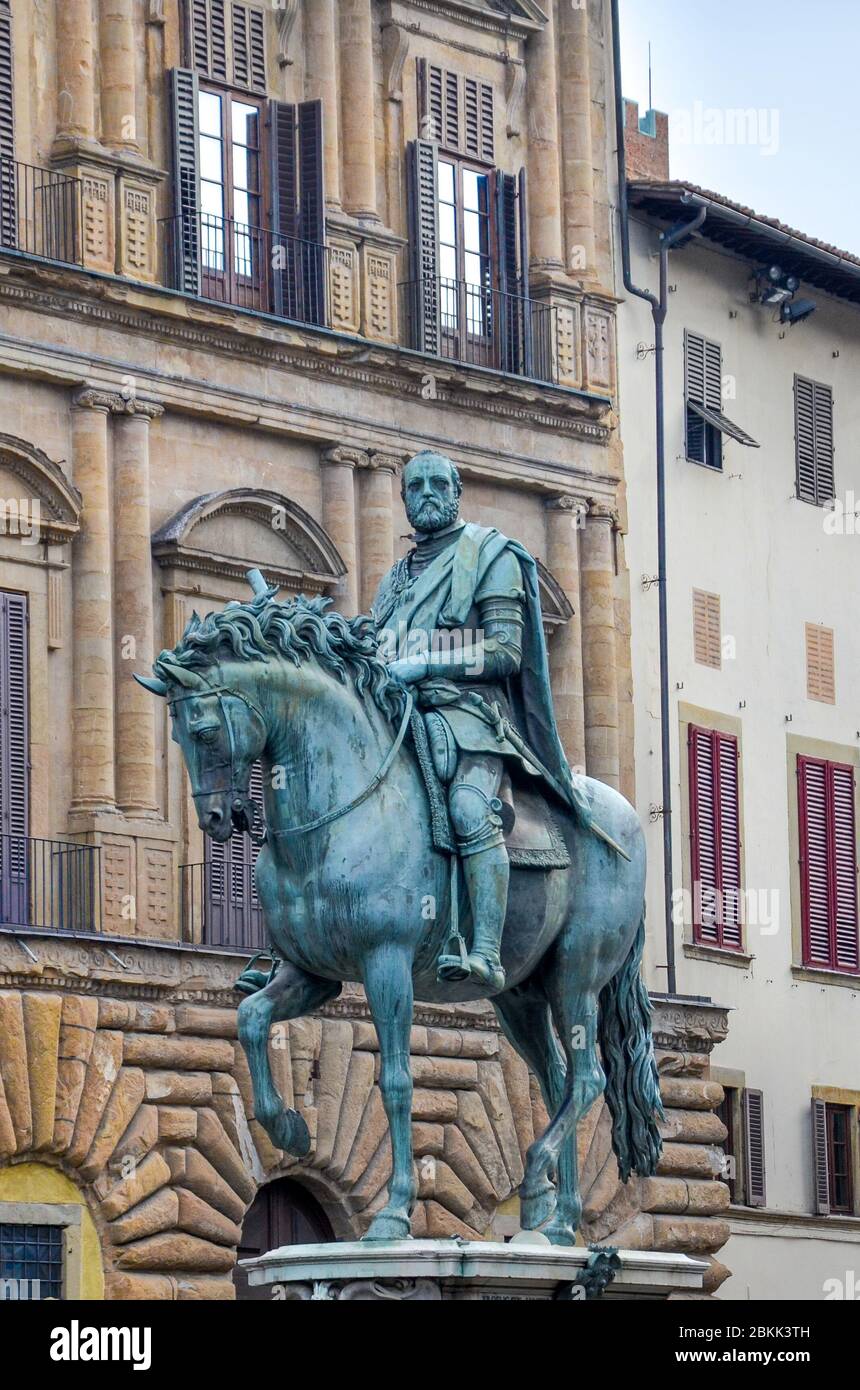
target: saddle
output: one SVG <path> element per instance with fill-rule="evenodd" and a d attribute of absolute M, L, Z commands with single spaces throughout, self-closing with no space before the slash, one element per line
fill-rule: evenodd
<path fill-rule="evenodd" d="M 571 860 L 552 807 L 542 794 L 515 783 L 507 771 L 498 794 L 503 804 L 502 818 L 504 839 L 512 867 L 542 869 L 568 868 Z M 423 716 L 418 710 L 413 710 L 410 722 L 410 735 L 428 798 L 434 847 L 440 852 L 455 856 L 457 851 L 449 816 L 447 792 L 436 771 L 431 754 Z"/>

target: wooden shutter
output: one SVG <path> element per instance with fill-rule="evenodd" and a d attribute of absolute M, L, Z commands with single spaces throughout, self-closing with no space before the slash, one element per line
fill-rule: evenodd
<path fill-rule="evenodd" d="M 173 69 L 169 74 L 172 117 L 174 197 L 173 275 L 174 287 L 187 293 L 199 295 L 201 291 L 200 239 L 200 186 L 198 161 L 199 139 L 198 95 L 199 81 L 197 74 L 189 69 Z"/>
<path fill-rule="evenodd" d="M 699 335 L 685 331 L 685 400 L 706 408 L 722 411 L 722 358 L 720 345 Z M 688 459 L 699 462 L 705 462 L 705 423 L 699 415 L 688 409 L 686 413 L 686 452 Z"/>
<path fill-rule="evenodd" d="M 494 200 L 498 257 L 497 273 L 500 293 L 499 316 L 500 348 L 500 366 L 503 371 L 520 374 L 525 353 L 523 339 L 524 317 L 519 299 L 520 265 L 518 238 L 519 225 L 518 206 L 518 179 L 497 169 L 494 176 Z"/>
<path fill-rule="evenodd" d="M 796 473 L 797 496 L 802 500 L 822 505 L 834 497 L 834 441 L 832 389 L 828 386 L 796 375 L 794 381 L 795 413 Z"/>
<path fill-rule="evenodd" d="M 764 1207 L 766 1203 L 766 1174 L 763 1094 L 760 1090 L 744 1089 L 743 1096 L 745 1140 L 744 1149 L 745 1173 L 745 1194 L 747 1206 Z"/>
<path fill-rule="evenodd" d="M 702 944 L 719 946 L 731 950 L 741 950 L 743 945 L 741 898 L 739 751 L 737 739 L 731 735 L 691 725 L 688 734 L 691 856 L 691 873 L 694 895 L 694 939 Z"/>
<path fill-rule="evenodd" d="M 417 60 L 419 120 L 422 138 L 436 142 L 445 149 L 458 152 L 485 163 L 492 163 L 494 159 L 494 93 L 492 85 L 454 70 L 441 67 L 424 59 Z"/>
<path fill-rule="evenodd" d="M 720 596 L 693 589 L 693 616 L 694 658 L 696 662 L 717 669 L 721 669 L 721 611 Z"/>
<path fill-rule="evenodd" d="M 265 931 L 253 872 L 262 847 L 253 843 L 247 833 L 235 831 L 227 842 L 219 843 L 206 838 L 207 865 L 206 870 L 207 898 L 205 908 L 206 944 L 225 944 L 260 949 L 266 946 Z M 262 808 L 263 800 L 262 767 L 258 762 L 252 768 L 249 786 L 250 795 Z"/>
<path fill-rule="evenodd" d="M 854 768 L 848 765 L 798 755 L 798 786 L 803 962 L 807 966 L 856 971 L 860 965 L 858 946 L 858 911 Z"/>
<path fill-rule="evenodd" d="M 0 593 L 0 921 L 24 924 L 29 920 L 28 867 L 29 795 L 29 729 L 28 612 L 26 595 Z"/>
<path fill-rule="evenodd" d="M 412 297 L 409 305 L 412 333 L 412 345 L 420 351 L 435 354 L 439 351 L 440 328 L 438 264 L 437 147 L 433 141 L 419 139 L 410 143 L 408 151 L 410 237 L 412 261 Z"/>
<path fill-rule="evenodd" d="M 322 110 L 322 103 L 317 100 L 294 105 L 277 101 L 271 102 L 269 115 L 273 201 L 274 249 L 281 254 L 273 266 L 275 312 L 281 315 L 312 323 L 325 323 L 325 215 Z"/>
<path fill-rule="evenodd" d="M 18 243 L 17 228 L 17 200 L 14 127 L 14 78 L 11 11 L 10 0 L 0 0 L 0 244 L 7 247 L 16 248 Z"/>
<path fill-rule="evenodd" d="M 266 73 L 264 16 L 260 10 L 244 4 L 233 3 L 231 7 L 232 25 L 232 78 L 234 85 L 265 93 L 267 88 Z"/>
<path fill-rule="evenodd" d="M 831 704 L 835 704 L 834 631 L 820 625 L 806 623 L 806 634 L 807 696 L 811 699 Z"/>
<path fill-rule="evenodd" d="M 232 3 L 228 0 L 188 0 L 187 43 L 188 61 L 199 76 L 265 94 L 267 87 L 265 32 L 265 12 L 260 8 L 246 3 Z"/>
<path fill-rule="evenodd" d="M 816 1213 L 822 1215 L 830 1215 L 830 1189 L 828 1155 L 827 1116 L 826 1102 L 813 1098 L 811 1106 L 812 1140 L 815 1189 L 815 1205 Z"/>
<path fill-rule="evenodd" d="M 229 70 L 227 54 L 227 23 L 226 0 L 189 0 L 187 8 L 187 53 L 190 64 L 199 75 L 224 82 L 229 81 Z"/>

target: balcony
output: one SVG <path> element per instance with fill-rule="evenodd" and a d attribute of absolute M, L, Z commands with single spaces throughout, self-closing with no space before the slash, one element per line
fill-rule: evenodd
<path fill-rule="evenodd" d="M 244 949 L 255 951 L 267 949 L 268 941 L 261 909 L 256 896 L 250 862 L 236 858 L 180 865 L 180 909 L 181 941 L 188 943 Z"/>
<path fill-rule="evenodd" d="M 176 216 L 160 220 L 166 275 L 170 285 L 209 301 L 276 315 L 294 322 L 325 326 L 326 322 L 327 248 L 322 245 L 209 214 L 191 218 Z"/>
<path fill-rule="evenodd" d="M 453 362 L 490 369 L 551 384 L 558 384 L 556 353 L 557 328 L 555 307 L 472 283 L 435 277 L 426 277 L 399 285 L 401 317 L 408 347 Z"/>
<path fill-rule="evenodd" d="M 58 931 L 81 932 L 100 932 L 102 928 L 101 854 L 100 847 L 6 834 L 0 835 L 0 927 L 39 928 Z"/>
<path fill-rule="evenodd" d="M 46 260 L 82 266 L 82 183 L 79 179 L 0 156 L 0 246 Z"/>

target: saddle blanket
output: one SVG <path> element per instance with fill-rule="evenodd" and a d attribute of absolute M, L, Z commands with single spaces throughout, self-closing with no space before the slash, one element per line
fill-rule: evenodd
<path fill-rule="evenodd" d="M 547 869 L 570 867 L 570 856 L 550 805 L 541 794 L 512 784 L 506 775 L 500 798 L 513 808 L 514 816 L 513 825 L 504 835 L 512 867 Z M 450 854 L 457 853 L 449 816 L 447 794 L 433 763 L 423 717 L 419 711 L 413 710 L 410 722 L 410 733 L 428 797 L 434 846 L 439 851 Z"/>

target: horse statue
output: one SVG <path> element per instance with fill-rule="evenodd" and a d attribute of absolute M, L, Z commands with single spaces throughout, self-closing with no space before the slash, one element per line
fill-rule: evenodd
<path fill-rule="evenodd" d="M 278 602 L 258 570 L 248 574 L 255 597 L 200 619 L 195 613 L 175 649 L 162 652 L 142 684 L 169 703 L 173 738 L 183 750 L 201 830 L 221 843 L 237 828 L 255 830 L 258 814 L 248 795 L 251 769 L 259 760 L 264 772 L 265 840 L 256 863 L 256 886 L 275 961 L 271 973 L 247 972 L 237 1023 L 252 1077 L 256 1117 L 276 1147 L 301 1158 L 310 1150 L 309 1132 L 299 1111 L 285 1107 L 273 1080 L 267 1048 L 271 1024 L 303 1016 L 337 997 L 344 981 L 361 982 L 378 1035 L 381 1063 L 379 1082 L 391 1136 L 392 1170 L 386 1205 L 375 1215 L 364 1240 L 406 1239 L 417 1192 L 412 1153 L 410 1043 L 414 999 L 446 1003 L 489 998 L 507 1038 L 538 1078 L 551 1122 L 529 1149 L 520 1196 L 523 1229 L 543 1228 L 551 1243 L 573 1245 L 581 1215 L 576 1142 L 576 1123 L 605 1089 L 612 1120 L 612 1140 L 622 1180 L 655 1172 L 661 1146 L 657 1123 L 662 1114 L 650 1029 L 650 1004 L 639 973 L 644 943 L 645 840 L 634 809 L 619 793 L 600 781 L 584 778 L 584 791 L 609 839 L 599 839 L 557 811 L 568 868 L 512 868 L 502 952 L 506 981 L 501 992 L 474 979 L 439 982 L 435 964 L 448 939 L 459 896 L 456 874 L 434 844 L 429 797 L 409 730 L 412 697 L 378 656 L 375 624 L 366 615 L 348 620 L 317 598 Z"/>

